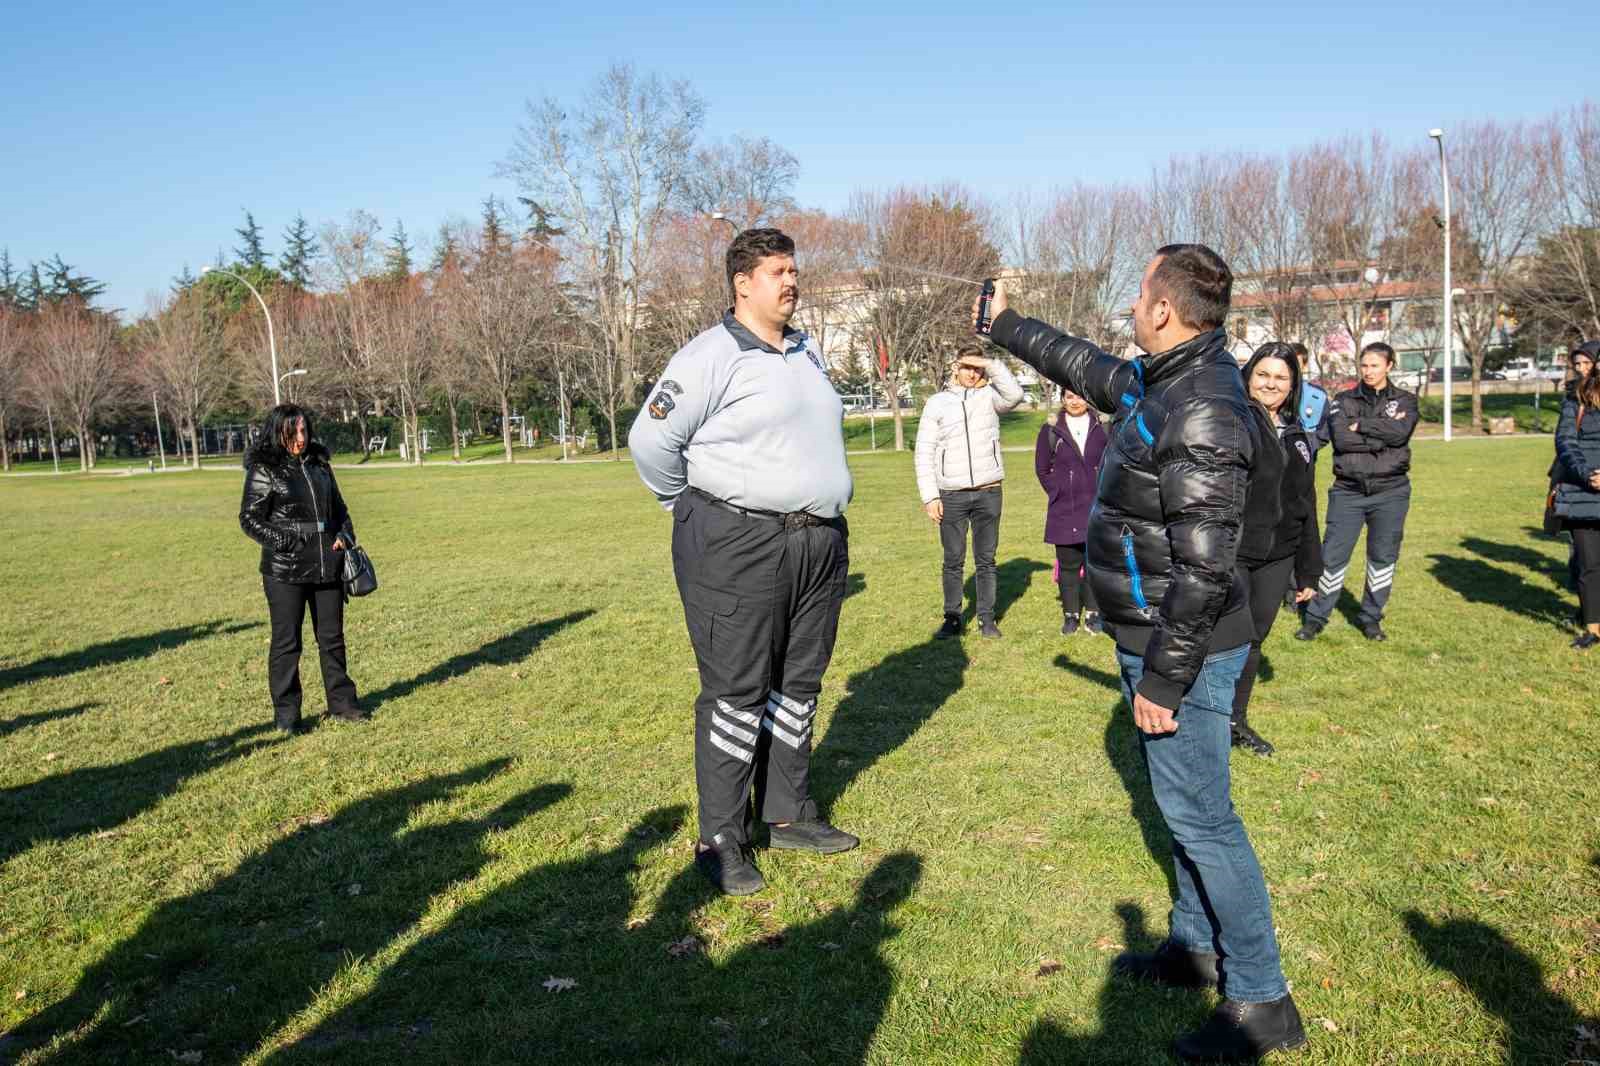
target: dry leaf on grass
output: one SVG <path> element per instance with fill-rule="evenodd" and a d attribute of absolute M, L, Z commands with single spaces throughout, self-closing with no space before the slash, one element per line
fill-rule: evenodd
<path fill-rule="evenodd" d="M 1121 950 L 1124 945 L 1107 936 L 1101 936 L 1095 940 L 1093 946 L 1098 950 L 1104 952 L 1108 951 Z"/>
<path fill-rule="evenodd" d="M 14 994 L 14 999 L 18 1001 L 25 999 L 28 993 L 26 989 L 20 989 Z"/>
<path fill-rule="evenodd" d="M 163 676 L 157 679 L 157 685 L 171 685 L 171 680 L 169 677 Z M 187 1061 L 198 1061 L 198 1058 L 191 1060 L 184 1060 Z M 198 1056 L 198 1052 L 192 1053 Z"/>
<path fill-rule="evenodd" d="M 1055 960 L 1051 959 L 1043 959 L 1035 975 L 1037 977 L 1046 977 L 1059 972 L 1064 968 L 1062 964 Z"/>
<path fill-rule="evenodd" d="M 361 895 L 362 889 L 362 885 L 359 883 L 352 883 L 347 890 L 348 895 L 352 896 L 352 897 Z"/>
<path fill-rule="evenodd" d="M 547 991 L 557 993 L 572 990 L 578 986 L 575 979 L 568 977 L 559 977 L 551 976 L 541 983 Z"/>
<path fill-rule="evenodd" d="M 43 757 L 43 761 L 49 762 L 57 759 L 60 757 L 58 752 L 50 752 Z"/>
<path fill-rule="evenodd" d="M 1326 1030 L 1331 1033 L 1339 1031 L 1338 1027 L 1332 1019 L 1324 1017 L 1315 1020 Z"/>
<path fill-rule="evenodd" d="M 680 940 L 669 944 L 666 950 L 670 957 L 677 958 L 700 953 L 704 950 L 704 944 L 695 936 L 691 934 L 686 936 Z"/>

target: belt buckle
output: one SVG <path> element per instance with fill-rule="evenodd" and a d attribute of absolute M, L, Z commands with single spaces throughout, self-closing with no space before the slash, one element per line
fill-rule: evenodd
<path fill-rule="evenodd" d="M 320 534 L 326 531 L 325 523 L 319 520 L 315 523 L 316 527 L 316 532 Z"/>
<path fill-rule="evenodd" d="M 789 530 L 797 530 L 815 524 L 813 516 L 805 512 L 792 512 L 784 515 L 784 527 Z"/>

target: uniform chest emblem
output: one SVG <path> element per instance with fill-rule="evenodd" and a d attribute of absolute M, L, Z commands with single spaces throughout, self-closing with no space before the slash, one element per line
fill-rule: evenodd
<path fill-rule="evenodd" d="M 826 373 L 826 369 L 823 364 L 819 356 L 808 348 L 805 351 L 807 356 L 810 361 L 816 368 L 820 372 Z"/>
<path fill-rule="evenodd" d="M 1305 441 L 1295 440 L 1295 447 L 1304 462 L 1309 466 L 1311 462 L 1311 456 L 1309 448 Z"/>
<path fill-rule="evenodd" d="M 1384 408 L 1384 413 L 1386 417 L 1393 418 L 1398 417 L 1399 409 L 1398 401 L 1388 401 Z"/>

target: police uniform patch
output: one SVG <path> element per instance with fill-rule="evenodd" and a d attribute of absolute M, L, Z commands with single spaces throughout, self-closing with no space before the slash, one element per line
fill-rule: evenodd
<path fill-rule="evenodd" d="M 664 420 L 675 407 L 675 402 L 670 391 L 663 387 L 650 402 L 647 409 L 651 417 L 658 420 Z M 671 383 L 663 383 L 664 386 Z"/>
<path fill-rule="evenodd" d="M 1296 449 L 1306 464 L 1310 465 L 1312 461 L 1310 451 L 1306 443 L 1302 440 L 1295 440 L 1295 445 Z"/>
<path fill-rule="evenodd" d="M 1390 401 L 1385 404 L 1384 412 L 1385 416 L 1391 418 L 1398 417 L 1399 409 L 1398 401 Z"/>
<path fill-rule="evenodd" d="M 682 387 L 676 382 L 670 379 L 664 379 L 659 384 L 660 389 L 675 395 L 682 395 L 683 391 Z"/>
<path fill-rule="evenodd" d="M 805 349 L 807 356 L 815 367 L 821 372 L 826 373 L 826 370 L 820 358 L 808 348 Z"/>

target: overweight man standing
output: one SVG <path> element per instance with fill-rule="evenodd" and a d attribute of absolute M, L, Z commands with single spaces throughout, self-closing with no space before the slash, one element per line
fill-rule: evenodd
<path fill-rule="evenodd" d="M 1105 623 L 1115 639 L 1123 690 L 1139 732 L 1155 799 L 1172 836 L 1177 889 L 1168 938 L 1154 954 L 1123 954 L 1114 963 L 1117 973 L 1159 984 L 1220 987 L 1225 997 L 1205 1027 L 1177 1039 L 1174 1049 L 1185 1059 L 1238 1061 L 1305 1043 L 1304 1029 L 1283 975 L 1265 881 L 1245 828 L 1230 799 L 1230 702 L 1254 633 L 1245 576 L 1235 566 L 1243 509 L 1257 442 L 1245 388 L 1222 327 L 1231 299 L 1232 274 L 1221 258 L 1203 245 L 1161 247 L 1147 268 L 1132 313 L 1135 341 L 1148 354 L 1128 362 L 1007 309 L 1004 291 L 996 293 L 991 338 L 1043 375 L 1115 415 L 1089 521 L 1086 570 Z"/>
<path fill-rule="evenodd" d="M 629 434 L 629 446 L 640 477 L 672 515 L 673 568 L 702 685 L 695 707 L 695 764 L 699 809 L 698 869 L 721 891 L 738 896 L 759 891 L 766 884 L 751 857 L 753 814 L 770 825 L 770 846 L 830 853 L 848 850 L 860 842 L 821 819 L 808 787 L 813 723 L 821 681 L 831 657 L 846 583 L 848 530 L 843 514 L 854 490 L 843 443 L 842 404 L 813 342 L 788 325 L 798 306 L 799 280 L 793 240 L 774 228 L 741 231 L 727 251 L 726 270 L 734 302 L 719 324 L 695 337 L 673 356 Z"/>

